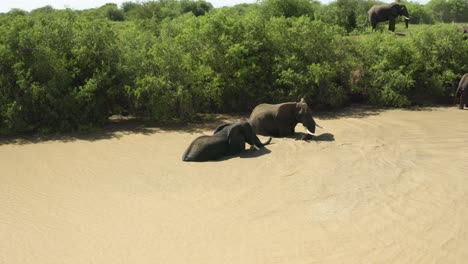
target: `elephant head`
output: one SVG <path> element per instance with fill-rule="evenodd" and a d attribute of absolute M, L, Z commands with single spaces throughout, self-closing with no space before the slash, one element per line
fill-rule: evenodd
<path fill-rule="evenodd" d="M 241 133 L 243 136 L 245 140 L 245 142 L 253 146 L 254 146 L 254 148 L 258 150 L 271 142 L 271 137 L 264 143 L 261 142 L 254 132 L 251 126 L 248 122 L 241 122 L 239 125 Z"/>
<path fill-rule="evenodd" d="M 258 150 L 271 142 L 271 137 L 264 143 L 261 142 L 253 130 L 251 126 L 248 122 L 242 121 L 240 122 L 224 124 L 217 127 L 214 132 L 213 135 L 225 137 L 228 139 L 228 142 L 233 152 L 237 152 L 241 151 L 245 149 L 245 143 L 247 143 L 253 147 Z"/>
<path fill-rule="evenodd" d="M 392 8 L 392 12 L 395 14 L 395 17 L 399 16 L 403 16 L 405 19 L 405 25 L 407 29 L 410 17 L 406 7 L 405 5 L 394 3 L 394 5 L 390 8 Z"/>
<path fill-rule="evenodd" d="M 389 8 L 391 13 L 391 17 L 395 18 L 399 16 L 403 16 L 405 19 L 405 25 L 407 29 L 410 17 L 408 12 L 406 6 L 398 3 L 393 3 L 389 5 Z"/>
<path fill-rule="evenodd" d="M 312 116 L 312 112 L 303 98 L 298 102 L 294 103 L 284 103 L 279 106 L 277 115 L 279 119 L 284 120 L 290 120 L 291 123 L 292 133 L 290 134 L 294 133 L 294 128 L 297 123 L 301 123 L 307 130 L 310 135 L 315 135 L 316 123 Z"/>

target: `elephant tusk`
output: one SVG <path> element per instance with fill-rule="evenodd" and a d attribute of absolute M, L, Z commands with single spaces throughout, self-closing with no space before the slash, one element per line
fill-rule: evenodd
<path fill-rule="evenodd" d="M 406 20 L 410 20 L 410 18 L 405 16 L 404 16 Z"/>
<path fill-rule="evenodd" d="M 257 150 L 260 150 L 260 148 L 255 145 L 252 146 Z"/>
<path fill-rule="evenodd" d="M 311 132 L 307 129 L 308 134 L 313 135 L 315 134 Z"/>

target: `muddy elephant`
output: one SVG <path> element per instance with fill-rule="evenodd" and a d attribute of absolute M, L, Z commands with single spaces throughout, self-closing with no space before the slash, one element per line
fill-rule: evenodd
<path fill-rule="evenodd" d="M 465 73 L 462 77 L 459 83 L 458 87 L 456 91 L 456 96 L 460 98 L 459 108 L 462 109 L 464 109 L 465 104 L 466 105 L 468 106 L 468 73 Z"/>
<path fill-rule="evenodd" d="M 281 137 L 292 136 L 295 132 L 295 127 L 298 123 L 302 123 L 307 130 L 307 132 L 311 135 L 315 134 L 316 124 L 314 119 L 313 119 L 311 111 L 304 99 L 303 98 L 298 102 L 289 102 L 278 104 L 260 104 L 254 108 L 249 118 L 249 122 L 256 134 L 268 136 Z"/>
<path fill-rule="evenodd" d="M 267 142 L 262 143 L 253 131 L 252 126 L 247 122 L 243 121 L 230 124 L 224 124 L 219 126 L 215 129 L 214 134 L 209 136 L 207 135 L 201 136 L 195 139 L 184 153 L 182 159 L 184 161 L 203 161 L 216 160 L 226 156 L 238 154 L 245 150 L 245 143 L 248 143 L 258 150 L 271 142 L 271 137 Z"/>
<path fill-rule="evenodd" d="M 395 31 L 395 23 L 397 16 L 401 16 L 405 17 L 405 25 L 408 29 L 408 23 L 410 18 L 407 10 L 406 6 L 398 3 L 392 3 L 390 4 L 381 4 L 375 5 L 370 8 L 368 12 L 369 20 L 373 29 L 375 30 L 379 22 L 389 21 L 389 30 L 393 32 Z"/>

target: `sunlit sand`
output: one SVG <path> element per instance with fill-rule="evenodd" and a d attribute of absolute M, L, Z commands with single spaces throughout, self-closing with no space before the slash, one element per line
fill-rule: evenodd
<path fill-rule="evenodd" d="M 182 153 L 196 136 L 210 133 L 210 126 L 169 129 L 153 128 L 117 131 L 99 136 L 46 140 L 7 140 L 0 144 L 0 263 L 14 264 L 63 263 L 214 263 L 286 263 L 465 263 L 468 259 L 468 111 L 453 107 L 413 110 L 380 110 L 350 109 L 344 112 L 317 115 L 316 121 L 324 128 L 316 131 L 318 137 L 307 142 L 291 138 L 275 139 L 262 151 L 249 150 L 239 156 L 231 157 L 216 162 L 186 163 L 181 161 Z M 295 131 L 306 132 L 299 124 Z"/>

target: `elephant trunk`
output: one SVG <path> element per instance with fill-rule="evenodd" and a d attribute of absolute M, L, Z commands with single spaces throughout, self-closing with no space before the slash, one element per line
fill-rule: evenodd
<path fill-rule="evenodd" d="M 264 143 L 263 144 L 262 142 L 263 146 L 270 144 L 270 143 L 272 139 L 272 137 L 268 137 L 270 138 Z"/>
<path fill-rule="evenodd" d="M 409 24 L 409 19 L 411 18 L 405 16 L 405 25 L 407 29 Z"/>
<path fill-rule="evenodd" d="M 270 144 L 270 143 L 272 139 L 271 137 L 264 143 L 261 142 L 257 136 L 256 135 L 253 141 L 255 143 L 253 144 L 254 148 L 258 150 L 266 145 Z"/>
<path fill-rule="evenodd" d="M 310 119 L 308 118 L 302 122 L 302 123 L 306 129 L 308 134 L 313 135 L 315 134 L 316 126 L 316 124 L 313 118 L 310 117 Z"/>

